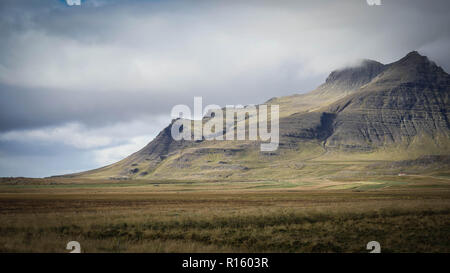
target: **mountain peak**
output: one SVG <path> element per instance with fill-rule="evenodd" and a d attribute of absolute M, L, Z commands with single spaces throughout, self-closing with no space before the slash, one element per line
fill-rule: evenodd
<path fill-rule="evenodd" d="M 351 66 L 335 70 L 328 76 L 325 83 L 318 88 L 318 90 L 327 90 L 327 94 L 331 90 L 334 92 L 343 92 L 347 93 L 360 87 L 368 83 L 375 77 L 383 71 L 385 70 L 385 65 L 376 61 L 367 59 L 363 59 L 355 66 Z"/>
<path fill-rule="evenodd" d="M 419 83 L 424 84 L 437 81 L 444 81 L 448 82 L 449 78 L 447 73 L 427 57 L 420 54 L 416 51 L 412 51 L 399 60 L 385 66 L 389 67 L 381 74 L 376 79 L 378 85 L 387 85 L 385 84 L 394 85 L 404 83 Z"/>
<path fill-rule="evenodd" d="M 361 80 L 361 78 L 372 78 L 373 74 L 378 74 L 384 65 L 376 61 L 367 59 L 362 59 L 358 65 L 354 66 L 347 67 L 332 71 L 326 80 L 326 83 L 330 83 L 338 81 L 343 82 L 347 82 L 351 85 L 351 82 L 356 82 Z"/>
<path fill-rule="evenodd" d="M 396 63 L 409 65 L 414 64 L 425 64 L 432 63 L 427 57 L 420 54 L 416 51 L 411 51 L 404 57 L 397 62 Z"/>
<path fill-rule="evenodd" d="M 423 71 L 424 70 L 429 70 L 430 73 L 434 73 L 436 72 L 440 73 L 444 72 L 445 73 L 442 68 L 438 66 L 435 62 L 431 60 L 426 56 L 422 55 L 416 51 L 412 51 L 399 60 L 395 62 L 388 65 L 389 66 L 396 68 L 406 68 L 410 70 L 418 69 Z"/>
<path fill-rule="evenodd" d="M 403 58 L 419 57 L 427 57 L 425 56 L 424 56 L 419 53 L 417 52 L 419 51 L 414 50 L 410 52 Z"/>

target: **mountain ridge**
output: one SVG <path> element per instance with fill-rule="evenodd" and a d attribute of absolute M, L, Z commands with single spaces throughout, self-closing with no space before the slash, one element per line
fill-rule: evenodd
<path fill-rule="evenodd" d="M 331 72 L 324 84 L 309 93 L 270 99 L 268 105 L 280 104 L 280 148 L 274 153 L 259 153 L 259 141 L 173 141 L 170 132 L 173 122 L 160 132 L 157 137 L 139 151 L 116 163 L 102 168 L 68 176 L 76 177 L 123 179 L 147 179 L 183 177 L 200 178 L 227 179 L 231 177 L 242 178 L 250 175 L 263 178 L 265 173 L 283 164 L 310 164 L 315 161 L 354 157 L 365 158 L 378 154 L 389 158 L 390 154 L 409 160 L 425 155 L 436 154 L 450 154 L 450 133 L 449 112 L 450 76 L 441 68 L 414 50 L 398 61 L 386 65 L 370 60 L 363 60 L 360 66 L 344 68 Z"/>

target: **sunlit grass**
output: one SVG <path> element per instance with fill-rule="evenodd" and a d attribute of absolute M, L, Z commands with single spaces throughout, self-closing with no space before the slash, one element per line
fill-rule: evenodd
<path fill-rule="evenodd" d="M 93 188 L 16 188 L 13 192 L 0 194 L 0 252 L 66 252 L 65 246 L 68 241 L 80 241 L 83 252 L 366 252 L 365 244 L 373 240 L 380 241 L 383 252 L 450 252 L 450 190 L 443 188 L 383 188 L 363 191 L 361 186 L 356 190 L 296 190 L 292 188 L 264 188 L 206 191 L 165 191 L 153 185 L 134 187 L 105 187 Z M 180 184 L 172 184 L 167 187 L 187 187 Z M 271 185 L 255 181 L 254 185 Z"/>

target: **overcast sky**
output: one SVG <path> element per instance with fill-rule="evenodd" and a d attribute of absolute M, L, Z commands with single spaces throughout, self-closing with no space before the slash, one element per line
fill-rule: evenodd
<path fill-rule="evenodd" d="M 194 96 L 202 96 L 205 104 L 239 104 L 262 103 L 272 97 L 307 92 L 321 84 L 332 70 L 348 65 L 359 59 L 366 58 L 388 63 L 396 60 L 415 49 L 450 72 L 450 1 L 382 0 L 382 6 L 368 6 L 365 0 L 329 1 L 229 1 L 137 1 L 82 0 L 81 6 L 68 6 L 65 0 L 0 0 L 0 176 L 26 176 L 39 177 L 91 169 L 115 162 L 140 149 L 170 123 L 170 110 L 174 105 L 183 103 L 192 106 Z"/>

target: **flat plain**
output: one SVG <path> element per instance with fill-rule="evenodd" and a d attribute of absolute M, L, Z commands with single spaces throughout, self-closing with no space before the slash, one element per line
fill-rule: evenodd
<path fill-rule="evenodd" d="M 2 178 L 0 185 L 0 252 L 69 252 L 65 248 L 68 241 L 79 241 L 83 252 L 368 252 L 365 245 L 370 241 L 379 241 L 383 252 L 450 252 L 450 178 L 447 172 L 440 171 L 419 175 L 409 175 L 405 174 L 368 177 L 342 181 L 324 179 L 315 181 L 310 179 L 293 181 L 226 181 L 126 180 L 122 181 L 63 178 L 39 179 L 15 178 Z"/>

